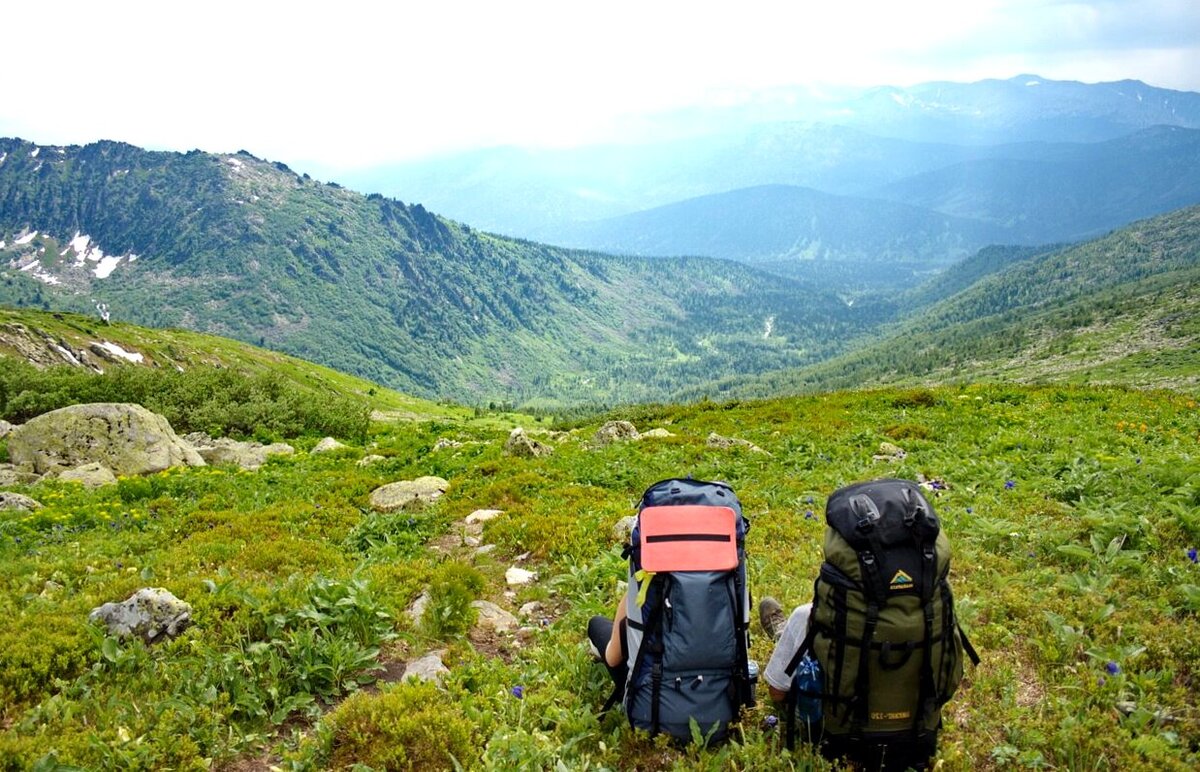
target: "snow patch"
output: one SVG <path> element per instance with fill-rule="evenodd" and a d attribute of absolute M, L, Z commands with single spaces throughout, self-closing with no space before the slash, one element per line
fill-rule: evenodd
<path fill-rule="evenodd" d="M 69 246 L 79 255 L 84 255 L 88 250 L 91 240 L 89 236 L 85 235 L 81 235 L 79 231 L 76 231 L 75 235 L 69 242 Z"/>
<path fill-rule="evenodd" d="M 103 279 L 110 276 L 123 259 L 131 262 L 137 259 L 137 255 L 116 256 L 106 255 L 100 247 L 94 243 L 90 236 L 77 231 L 69 243 L 70 247 L 76 254 L 75 267 L 82 267 L 89 261 L 96 263 L 96 267 L 92 270 L 97 279 Z"/>
<path fill-rule="evenodd" d="M 769 338 L 773 331 L 775 320 L 775 316 L 773 315 L 767 317 L 765 321 L 763 337 L 765 339 Z"/>
<path fill-rule="evenodd" d="M 35 147 L 31 152 L 29 156 L 30 158 L 34 158 L 38 157 L 41 147 Z"/>
<path fill-rule="evenodd" d="M 78 360 L 70 351 L 55 343 L 52 343 L 52 348 L 56 350 L 66 361 L 73 365 L 80 366 L 81 364 Z"/>
<path fill-rule="evenodd" d="M 7 157 L 7 152 L 2 152 L 4 153 L 0 153 L 0 164 L 4 163 Z"/>
<path fill-rule="evenodd" d="M 890 94 L 892 100 L 902 107 L 908 107 L 912 101 L 911 97 L 894 92 Z"/>
<path fill-rule="evenodd" d="M 18 238 L 14 243 L 14 245 L 26 245 L 32 242 L 34 238 L 38 235 L 38 231 L 33 231 L 23 236 Z"/>
<path fill-rule="evenodd" d="M 1136 95 L 1137 100 L 1140 104 L 1143 100 L 1143 96 L 1139 93 L 1137 94 Z"/>
<path fill-rule="evenodd" d="M 6 248 L 6 242 L 2 240 L 0 240 L 0 250 L 2 250 Z"/>
<path fill-rule="evenodd" d="M 103 279 L 109 277 L 123 258 L 119 256 L 107 256 L 100 259 L 94 271 L 95 275 L 98 279 Z"/>
<path fill-rule="evenodd" d="M 1025 86 L 1029 87 L 1033 86 L 1037 86 L 1041 85 L 1041 82 L 1037 80 L 1032 80 L 1025 83 Z"/>
<path fill-rule="evenodd" d="M 117 344 L 106 341 L 96 342 L 94 344 L 108 351 L 114 355 L 135 363 L 140 363 L 145 359 L 141 353 L 126 351 Z"/>

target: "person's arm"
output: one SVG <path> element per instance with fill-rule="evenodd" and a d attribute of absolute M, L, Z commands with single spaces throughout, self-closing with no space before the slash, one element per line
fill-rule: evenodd
<path fill-rule="evenodd" d="M 605 661 L 611 667 L 615 667 L 622 663 L 623 659 L 622 652 L 623 648 L 621 637 L 623 633 L 623 623 L 627 616 L 627 598 L 622 594 L 615 612 L 611 636 L 605 651 Z"/>

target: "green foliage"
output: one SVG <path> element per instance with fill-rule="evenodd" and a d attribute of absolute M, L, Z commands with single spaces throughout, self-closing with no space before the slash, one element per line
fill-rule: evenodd
<path fill-rule="evenodd" d="M 328 719 L 331 731 L 328 765 L 331 769 L 368 768 L 382 770 L 450 769 L 457 765 L 469 769 L 481 751 L 473 727 L 457 704 L 430 683 L 408 683 L 376 695 L 360 693 L 345 701 Z"/>
<path fill-rule="evenodd" d="M 485 582 L 484 576 L 472 566 L 456 562 L 446 562 L 436 568 L 430 580 L 429 599 L 422 620 L 426 632 L 436 638 L 451 638 L 464 634 L 475 621 L 476 613 L 471 604 L 483 590 Z"/>
<path fill-rule="evenodd" d="M 65 366 L 40 370 L 22 362 L 7 361 L 0 374 L 0 417 L 20 424 L 40 414 L 76 403 L 99 402 L 133 402 L 164 415 L 178 433 L 201 431 L 218 436 L 228 435 L 268 440 L 306 435 L 331 436 L 360 440 L 366 437 L 370 408 L 363 400 L 327 394 L 320 399 L 274 372 L 250 377 L 227 368 L 199 367 L 186 371 L 125 367 L 103 374 Z"/>

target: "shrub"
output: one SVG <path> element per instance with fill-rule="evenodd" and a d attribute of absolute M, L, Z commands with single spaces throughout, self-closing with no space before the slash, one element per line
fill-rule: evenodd
<path fill-rule="evenodd" d="M 464 634 L 474 621 L 475 611 L 471 604 L 478 596 L 484 587 L 484 576 L 471 566 L 455 562 L 442 563 L 434 572 L 429 591 L 430 598 L 422 620 L 427 632 L 436 638 L 446 638 Z"/>
<path fill-rule="evenodd" d="M 412 682 L 375 696 L 360 692 L 347 699 L 329 718 L 333 729 L 330 767 L 340 769 L 362 765 L 379 770 L 446 769 L 454 767 L 456 762 L 464 767 L 470 767 L 478 752 L 471 722 L 463 715 L 461 708 L 439 692 L 433 684 Z"/>

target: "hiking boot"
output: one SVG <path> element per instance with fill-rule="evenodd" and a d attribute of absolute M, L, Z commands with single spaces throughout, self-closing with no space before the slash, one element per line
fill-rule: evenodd
<path fill-rule="evenodd" d="M 766 596 L 759 603 L 759 619 L 764 632 L 774 641 L 778 641 L 786 623 L 786 617 L 780 603 L 772 597 Z"/>

